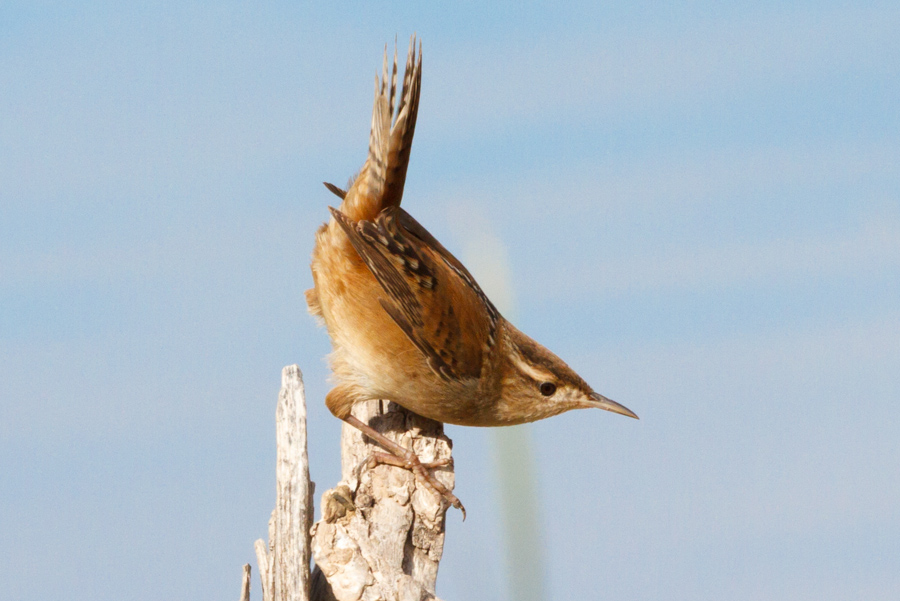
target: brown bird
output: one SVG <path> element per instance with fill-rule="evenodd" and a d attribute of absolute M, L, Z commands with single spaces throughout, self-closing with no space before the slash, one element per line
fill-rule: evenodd
<path fill-rule="evenodd" d="M 637 418 L 629 409 L 599 394 L 557 356 L 515 328 L 497 310 L 462 263 L 400 206 L 419 105 L 422 57 L 413 37 L 395 110 L 397 74 L 396 50 L 389 80 L 387 50 L 380 82 L 377 76 L 368 158 L 346 191 L 326 182 L 327 188 L 342 199 L 339 209 L 330 208 L 332 218 L 318 229 L 311 265 L 315 287 L 305 293 L 310 313 L 323 319 L 333 344 L 331 366 L 338 383 L 325 397 L 331 413 L 362 431 L 391 453 L 377 454 L 380 461 L 410 469 L 454 506 L 464 510 L 459 500 L 426 470 L 437 465 L 421 463 L 414 453 L 393 442 L 350 414 L 354 403 L 376 399 L 387 399 L 429 419 L 466 426 L 504 426 L 534 421 L 579 408 L 598 408 Z"/>

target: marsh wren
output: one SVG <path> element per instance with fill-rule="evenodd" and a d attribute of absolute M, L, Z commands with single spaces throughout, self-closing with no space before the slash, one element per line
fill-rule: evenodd
<path fill-rule="evenodd" d="M 317 230 L 311 265 L 315 287 L 305 292 L 309 311 L 323 320 L 332 341 L 331 367 L 338 383 L 326 396 L 326 405 L 334 415 L 357 428 L 389 451 L 378 455 L 380 461 L 411 469 L 431 488 L 462 510 L 460 501 L 428 472 L 435 464 L 422 464 L 413 452 L 393 442 L 351 414 L 353 404 L 374 399 L 390 400 L 413 412 L 438 421 L 467 426 L 504 426 L 534 421 L 579 408 L 598 408 L 636 418 L 629 409 L 599 394 L 557 356 L 515 328 L 496 309 L 464 265 L 400 206 L 417 116 L 420 95 L 422 54 L 413 37 L 407 58 L 401 91 L 397 97 L 397 55 L 389 75 L 386 49 L 381 80 L 376 75 L 374 104 L 367 160 L 346 191 L 326 182 L 328 189 L 342 199 L 339 209 L 330 208 L 332 218 Z"/>

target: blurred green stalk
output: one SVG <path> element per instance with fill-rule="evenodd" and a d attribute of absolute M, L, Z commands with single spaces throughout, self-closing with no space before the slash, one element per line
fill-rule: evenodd
<path fill-rule="evenodd" d="M 542 601 L 545 597 L 544 564 L 535 457 L 532 442 L 531 425 L 491 428 L 497 500 L 502 520 L 509 596 L 509 601 Z M 464 211 L 466 219 L 458 224 L 458 231 L 463 239 L 463 260 L 483 289 L 501 313 L 508 319 L 514 320 L 514 296 L 506 247 L 493 230 L 491 221 L 476 209 Z"/>
<path fill-rule="evenodd" d="M 505 539 L 509 600 L 514 601 L 540 601 L 544 599 L 544 568 L 538 499 L 538 490 L 530 424 L 492 429 L 492 434 L 498 501 Z"/>

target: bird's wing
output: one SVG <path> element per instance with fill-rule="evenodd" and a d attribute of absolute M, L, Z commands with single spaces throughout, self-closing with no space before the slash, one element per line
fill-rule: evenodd
<path fill-rule="evenodd" d="M 352 244 L 386 294 L 379 301 L 384 309 L 425 357 L 432 370 L 445 380 L 479 378 L 485 353 L 495 344 L 500 315 L 464 266 L 415 220 L 397 206 L 387 208 L 373 221 L 354 221 L 336 209 L 330 209 L 336 221 L 347 234 Z"/>
<path fill-rule="evenodd" d="M 326 183 L 330 190 L 342 197 L 341 211 L 355 220 L 372 220 L 386 207 L 399 206 L 402 196 L 416 123 L 420 92 L 422 59 L 421 42 L 416 53 L 416 39 L 413 35 L 408 54 L 401 91 L 398 99 L 396 94 L 397 72 L 397 55 L 395 50 L 392 70 L 389 78 L 387 50 L 385 50 L 382 78 L 375 80 L 375 95 L 369 144 L 368 155 L 363 167 L 349 189 L 341 195 L 342 190 Z"/>

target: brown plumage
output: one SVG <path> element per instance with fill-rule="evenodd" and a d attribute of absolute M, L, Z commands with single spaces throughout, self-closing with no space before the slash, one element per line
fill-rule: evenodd
<path fill-rule="evenodd" d="M 424 470 L 415 457 L 349 414 L 355 402 L 385 398 L 430 419 L 467 426 L 500 426 L 534 421 L 576 408 L 595 407 L 635 417 L 630 410 L 596 393 L 565 362 L 505 321 L 466 268 L 421 225 L 400 207 L 416 120 L 421 80 L 421 43 L 417 52 L 413 37 L 395 112 L 397 70 L 396 51 L 390 78 L 386 51 L 381 81 L 377 77 L 368 158 L 347 191 L 325 183 L 342 201 L 339 209 L 331 208 L 332 218 L 318 230 L 311 265 L 315 287 L 306 293 L 309 312 L 323 319 L 333 343 L 331 364 L 338 383 L 325 398 L 333 414 L 361 429 L 399 458 L 399 463 L 411 469 L 459 508 L 459 501 Z"/>

